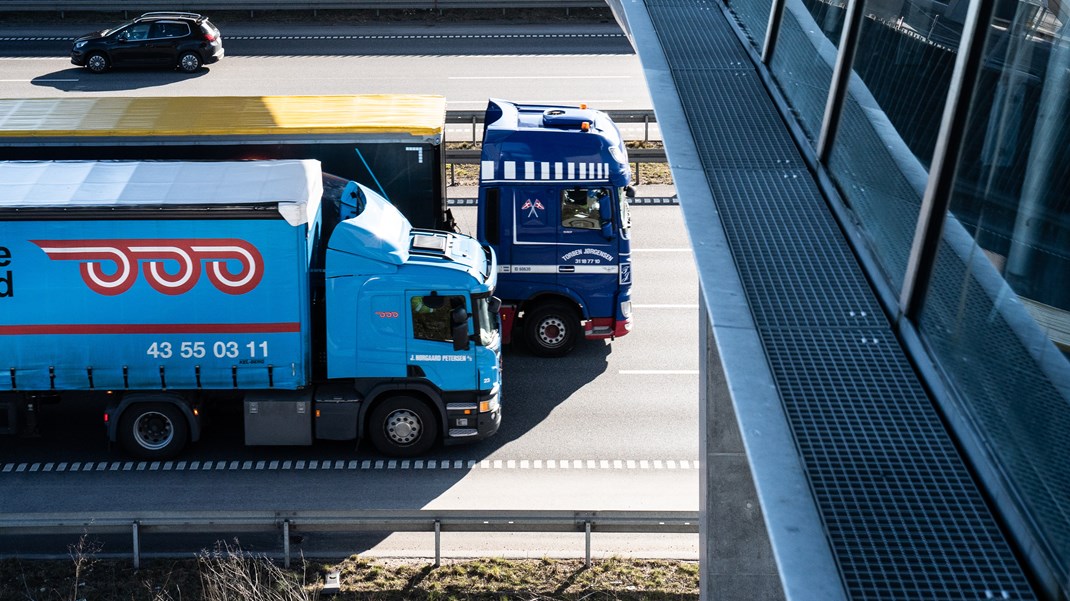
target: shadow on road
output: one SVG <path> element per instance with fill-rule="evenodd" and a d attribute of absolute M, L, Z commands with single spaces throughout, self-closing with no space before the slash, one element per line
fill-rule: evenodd
<path fill-rule="evenodd" d="M 211 70 L 204 66 L 194 74 L 183 73 L 176 70 L 158 69 L 116 69 L 100 74 L 94 74 L 82 68 L 73 66 L 36 77 L 30 82 L 35 86 L 52 88 L 60 92 L 110 92 L 139 90 L 167 86 L 207 75 Z"/>

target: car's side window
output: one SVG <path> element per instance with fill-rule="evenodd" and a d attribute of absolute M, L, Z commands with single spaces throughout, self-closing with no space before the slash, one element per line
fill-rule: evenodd
<path fill-rule="evenodd" d="M 150 36 L 152 38 L 172 38 L 183 37 L 189 33 L 189 26 L 184 23 L 160 22 L 154 24 Z"/>
<path fill-rule="evenodd" d="M 125 39 L 132 41 L 144 40 L 149 37 L 150 23 L 139 23 L 131 26 L 124 32 Z"/>

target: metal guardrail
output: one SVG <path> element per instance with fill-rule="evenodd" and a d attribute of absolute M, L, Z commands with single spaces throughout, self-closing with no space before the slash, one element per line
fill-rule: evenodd
<path fill-rule="evenodd" d="M 471 126 L 471 143 L 480 143 L 479 128 L 483 125 L 484 110 L 452 110 L 447 112 L 445 120 L 447 124 L 467 124 Z M 606 112 L 615 123 L 644 123 L 644 141 L 649 141 L 650 137 L 649 125 L 657 122 L 653 110 L 607 110 Z M 640 184 L 640 163 L 663 163 L 667 161 L 664 148 L 628 148 L 629 163 L 635 163 L 635 176 L 636 184 Z M 455 184 L 454 164 L 478 164 L 480 159 L 480 149 L 446 149 L 444 158 L 449 166 L 450 185 Z"/>
<path fill-rule="evenodd" d="M 412 10 L 485 9 L 572 8 L 606 8 L 603 0 L 501 0 L 492 4 L 485 1 L 473 0 L 290 0 L 232 0 L 188 2 L 165 0 L 140 0 L 133 2 L 121 0 L 6 0 L 0 4 L 0 12 L 121 12 L 138 13 L 156 10 L 185 11 L 223 11 L 234 10 L 263 11 L 286 10 L 326 10 L 333 9 L 356 10 L 379 9 Z"/>
<path fill-rule="evenodd" d="M 435 567 L 441 564 L 441 532 L 585 532 L 585 565 L 590 566 L 592 532 L 646 534 L 699 533 L 699 513 L 683 511 L 540 511 L 422 510 L 399 511 L 389 510 L 360 511 L 253 511 L 227 512 L 114 512 L 89 515 L 84 513 L 6 514 L 0 517 L 0 535 L 131 534 L 133 542 L 132 560 L 135 568 L 140 568 L 141 538 L 142 533 L 199 533 L 282 532 L 284 566 L 290 567 L 290 531 L 315 532 L 434 532 Z"/>
<path fill-rule="evenodd" d="M 665 162 L 666 158 L 665 152 L 663 148 L 628 148 L 628 154 L 629 162 L 636 163 Z M 479 163 L 481 150 L 477 149 L 447 149 L 445 153 L 446 163 L 471 164 Z"/>
<path fill-rule="evenodd" d="M 656 122 L 656 117 L 653 110 L 606 110 L 604 111 L 615 123 L 644 123 L 644 134 L 643 141 L 650 141 L 649 125 Z M 478 126 L 482 124 L 484 116 L 484 110 L 451 110 L 447 112 L 445 120 L 447 124 L 470 124 L 472 129 L 471 141 L 474 143 L 480 141 L 477 136 Z"/>

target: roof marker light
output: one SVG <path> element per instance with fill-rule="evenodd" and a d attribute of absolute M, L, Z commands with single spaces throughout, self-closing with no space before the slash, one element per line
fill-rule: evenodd
<path fill-rule="evenodd" d="M 589 106 L 585 103 L 581 103 L 578 107 L 582 110 L 586 110 L 588 107 Z"/>
<path fill-rule="evenodd" d="M 590 122 L 585 121 L 581 123 L 581 125 L 580 129 L 585 132 L 589 131 L 590 129 Z"/>

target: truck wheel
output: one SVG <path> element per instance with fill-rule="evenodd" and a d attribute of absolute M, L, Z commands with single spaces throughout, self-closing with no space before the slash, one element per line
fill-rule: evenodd
<path fill-rule="evenodd" d="M 560 303 L 551 303 L 538 307 L 527 314 L 524 319 L 525 338 L 529 348 L 534 354 L 545 357 L 560 357 L 569 353 L 575 345 L 580 332 L 580 322 L 576 313 L 569 307 Z"/>
<path fill-rule="evenodd" d="M 107 58 L 103 53 L 95 52 L 87 57 L 85 65 L 88 70 L 93 73 L 102 73 L 108 70 L 109 66 L 109 62 Z"/>
<path fill-rule="evenodd" d="M 376 449 L 386 455 L 405 457 L 418 456 L 428 451 L 436 441 L 438 432 L 438 424 L 431 410 L 426 404 L 415 398 L 407 396 L 397 396 L 385 400 L 376 405 L 371 414 L 369 436 Z"/>
<path fill-rule="evenodd" d="M 185 417 L 176 406 L 166 403 L 139 403 L 131 406 L 124 411 L 119 424 L 119 441 L 125 451 L 129 454 L 142 459 L 151 460 L 167 459 L 176 456 L 186 444 L 189 430 Z"/>
<path fill-rule="evenodd" d="M 194 52 L 190 51 L 181 55 L 178 61 L 178 66 L 180 70 L 186 73 L 193 73 L 200 69 L 202 62 L 200 56 Z"/>

